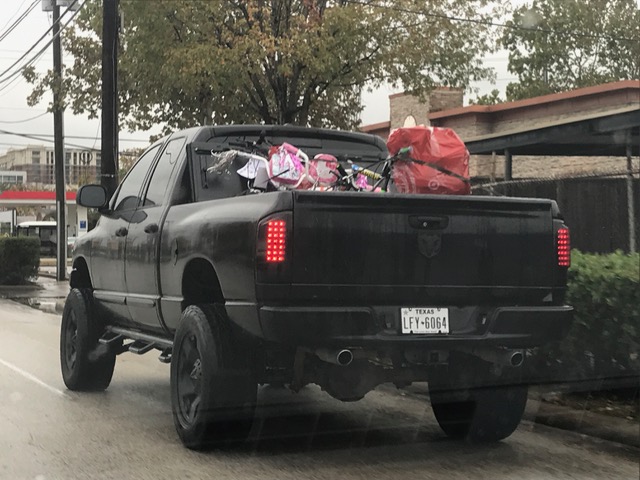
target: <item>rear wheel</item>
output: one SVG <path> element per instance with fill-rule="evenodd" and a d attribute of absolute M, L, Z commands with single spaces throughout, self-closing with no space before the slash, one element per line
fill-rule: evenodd
<path fill-rule="evenodd" d="M 60 340 L 60 356 L 62 376 L 65 384 L 70 390 L 85 391 L 105 390 L 110 384 L 115 366 L 116 354 L 105 347 L 101 349 L 98 340 L 105 329 L 95 310 L 91 289 L 81 289 L 73 288 L 66 299 L 62 317 Z"/>
<path fill-rule="evenodd" d="M 174 423 L 178 434 L 185 446 L 197 450 L 246 440 L 252 426 L 257 394 L 257 384 L 251 372 L 249 351 L 242 349 L 231 333 L 223 309 L 208 305 L 189 306 L 183 313 L 175 338 L 171 366 L 171 392 Z"/>
<path fill-rule="evenodd" d="M 527 401 L 528 387 L 519 383 L 515 370 L 508 369 L 500 376 L 490 374 L 490 364 L 477 360 L 473 360 L 469 357 L 452 358 L 452 364 L 434 376 L 429 383 L 431 402 L 435 417 L 443 431 L 450 437 L 481 443 L 495 442 L 508 437 L 516 430 L 522 418 Z"/>

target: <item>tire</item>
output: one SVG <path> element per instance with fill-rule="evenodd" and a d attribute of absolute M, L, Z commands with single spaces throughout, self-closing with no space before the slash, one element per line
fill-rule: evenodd
<path fill-rule="evenodd" d="M 188 306 L 183 313 L 175 337 L 171 365 L 171 393 L 173 418 L 177 433 L 186 447 L 195 450 L 200 450 L 230 444 L 240 443 L 246 440 L 252 427 L 257 395 L 257 384 L 252 373 L 249 351 L 233 337 L 223 308 L 208 305 Z"/>
<path fill-rule="evenodd" d="M 116 356 L 114 352 L 106 348 L 100 349 L 98 341 L 104 330 L 103 325 L 99 318 L 94 305 L 92 291 L 88 289 L 80 289 L 74 288 L 70 292 L 65 302 L 62 318 L 60 340 L 60 357 L 63 380 L 68 389 L 75 391 L 101 391 L 106 389 L 111 381 L 115 365 Z"/>
<path fill-rule="evenodd" d="M 528 387 L 519 383 L 515 370 L 506 370 L 501 377 L 490 374 L 490 364 L 481 361 L 452 357 L 453 362 L 429 382 L 432 409 L 438 423 L 448 437 L 462 439 L 475 443 L 490 443 L 499 441 L 508 437 L 516 430 L 522 418 L 527 401 Z"/>

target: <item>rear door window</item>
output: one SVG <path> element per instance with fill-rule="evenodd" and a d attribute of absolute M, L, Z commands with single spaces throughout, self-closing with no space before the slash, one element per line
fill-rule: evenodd
<path fill-rule="evenodd" d="M 162 205 L 165 194 L 169 188 L 172 172 L 178 162 L 179 157 L 183 153 L 186 140 L 185 136 L 170 140 L 160 156 L 157 162 L 148 187 L 144 202 L 144 206 L 158 206 Z"/>

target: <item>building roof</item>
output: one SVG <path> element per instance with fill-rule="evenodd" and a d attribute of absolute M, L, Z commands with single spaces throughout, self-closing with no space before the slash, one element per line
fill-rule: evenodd
<path fill-rule="evenodd" d="M 574 117 L 569 121 L 550 122 L 543 124 L 533 122 L 528 128 L 487 135 L 464 140 L 471 154 L 504 154 L 507 150 L 513 155 L 574 156 L 627 156 L 627 146 L 631 147 L 632 155 L 640 143 L 640 106 L 617 109 L 602 113 L 591 114 Z"/>
<path fill-rule="evenodd" d="M 360 131 L 365 133 L 369 133 L 374 132 L 380 130 L 390 129 L 391 123 L 390 121 L 385 121 L 387 122 L 382 122 L 374 124 L 367 125 L 360 127 Z"/>
<path fill-rule="evenodd" d="M 436 120 L 471 114 L 486 114 L 516 110 L 536 106 L 594 96 L 622 90 L 631 90 L 640 91 L 640 80 L 626 80 L 582 88 L 559 93 L 540 96 L 522 100 L 491 105 L 473 105 L 430 113 L 429 120 Z M 361 126 L 359 130 L 365 133 L 370 133 L 386 129 L 390 129 L 391 123 L 389 121 Z M 389 99 L 405 95 L 405 93 L 390 95 Z"/>
<path fill-rule="evenodd" d="M 510 102 L 506 102 L 493 105 L 474 105 L 436 112 L 430 114 L 429 118 L 433 120 L 469 114 L 487 114 L 525 108 L 570 100 L 603 94 L 615 91 L 626 90 L 636 90 L 640 91 L 640 80 L 625 80 L 623 81 L 615 82 L 558 93 L 540 96 L 522 100 Z"/>

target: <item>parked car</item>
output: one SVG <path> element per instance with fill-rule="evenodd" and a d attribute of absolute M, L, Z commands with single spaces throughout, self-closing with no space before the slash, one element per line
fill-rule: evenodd
<path fill-rule="evenodd" d="M 527 401 L 527 387 L 521 379 L 525 350 L 563 337 L 571 321 L 572 308 L 564 304 L 567 273 L 568 230 L 554 201 L 503 197 L 411 195 L 352 192 L 281 191 L 253 194 L 236 171 L 244 165 L 234 164 L 225 169 L 210 168 L 212 153 L 232 148 L 239 143 L 267 138 L 273 145 L 289 141 L 309 154 L 356 155 L 367 163 L 387 157 L 382 139 L 365 134 L 287 126 L 227 126 L 196 128 L 175 133 L 156 142 L 138 160 L 111 198 L 97 185 L 83 186 L 77 193 L 78 204 L 101 210 L 97 227 L 76 241 L 69 292 L 61 326 L 60 356 L 64 382 L 72 390 L 104 390 L 110 385 L 117 354 L 160 351 L 160 361 L 171 364 L 170 380 L 173 417 L 179 437 L 187 447 L 197 449 L 222 442 L 243 440 L 251 428 L 258 384 L 286 384 L 295 391 L 312 382 L 340 401 L 356 401 L 381 383 L 390 382 L 401 387 L 417 381 L 429 381 L 431 405 L 445 434 L 480 442 L 504 439 L 518 427 Z"/>

